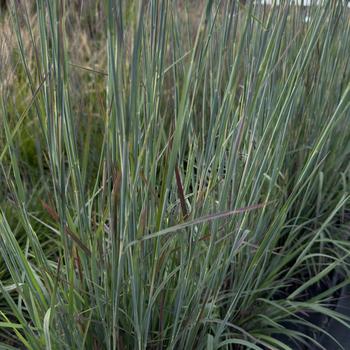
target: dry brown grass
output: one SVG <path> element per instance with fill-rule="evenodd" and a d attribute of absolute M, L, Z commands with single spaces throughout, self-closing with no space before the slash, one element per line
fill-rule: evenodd
<path fill-rule="evenodd" d="M 66 16 L 66 44 L 69 54 L 71 63 L 80 66 L 94 68 L 97 70 L 105 70 L 106 62 L 105 34 L 103 26 L 104 22 L 101 17 L 101 13 L 95 13 L 95 19 L 89 14 L 87 4 L 92 1 L 87 1 L 81 2 L 80 0 L 75 2 Z M 20 58 L 17 39 L 12 28 L 11 17 L 8 10 L 1 15 L 0 20 L 0 92 L 8 91 L 16 82 L 19 74 L 18 65 Z M 37 16 L 34 4 L 36 2 L 32 1 L 19 2 L 17 9 L 21 19 L 20 27 L 26 61 L 33 76 L 35 76 L 35 67 L 37 66 L 36 57 L 39 54 L 38 49 L 40 40 Z M 80 76 L 74 77 L 76 69 L 73 69 L 73 80 L 80 80 Z M 32 34 L 34 40 L 30 39 Z M 96 25 L 98 21 L 101 25 Z"/>
<path fill-rule="evenodd" d="M 8 89 L 8 87 L 12 85 L 14 80 L 13 52 L 15 48 L 15 39 L 13 34 L 10 29 L 10 25 L 8 15 L 0 21 L 0 94 L 5 93 Z"/>
<path fill-rule="evenodd" d="M 75 0 L 68 5 L 65 19 L 66 29 L 66 45 L 72 66 L 71 73 L 71 79 L 76 91 L 81 91 L 81 85 L 82 77 L 88 73 L 79 67 L 85 67 L 102 72 L 106 72 L 106 49 L 105 16 L 100 2 L 92 0 Z M 20 57 L 17 40 L 12 29 L 9 11 L 0 14 L 0 92 L 9 92 L 16 83 L 24 84 L 18 81 Z M 17 10 L 21 18 L 21 32 L 26 60 L 33 77 L 37 76 L 34 68 L 37 66 L 36 57 L 39 45 L 39 32 L 38 23 L 34 0 L 18 2 Z M 199 24 L 205 1 L 187 1 L 181 0 L 178 4 L 180 18 L 189 29 L 190 33 L 194 35 Z M 95 88 L 95 80 L 88 79 L 84 86 L 85 92 Z M 127 33 L 127 46 L 131 46 L 131 33 Z M 34 42 L 30 39 L 33 34 Z M 127 51 L 131 53 L 130 47 Z"/>

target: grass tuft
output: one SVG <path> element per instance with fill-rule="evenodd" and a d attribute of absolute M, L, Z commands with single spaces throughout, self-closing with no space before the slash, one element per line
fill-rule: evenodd
<path fill-rule="evenodd" d="M 335 311 L 336 297 L 349 280 L 350 168 L 350 11 L 342 1 L 325 1 L 323 5 L 293 6 L 287 0 L 276 6 L 260 5 L 252 1 L 185 1 L 90 1 L 38 0 L 22 3 L 11 1 L 0 22 L 10 44 L 0 56 L 1 100 L 0 165 L 0 348 L 10 349 L 290 349 L 290 341 L 318 346 L 321 335 L 337 340 L 309 317 L 316 313 L 350 328 L 349 318 Z"/>

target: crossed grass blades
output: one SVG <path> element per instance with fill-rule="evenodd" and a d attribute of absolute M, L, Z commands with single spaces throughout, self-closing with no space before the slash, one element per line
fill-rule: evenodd
<path fill-rule="evenodd" d="M 39 0 L 31 2 L 10 2 L 1 22 L 11 22 L 11 37 L 5 74 L 15 72 L 1 87 L 1 130 L 0 299 L 0 340 L 2 349 L 288 349 L 280 334 L 304 344 L 317 344 L 316 338 L 285 325 L 302 324 L 316 333 L 328 333 L 309 322 L 305 315 L 318 311 L 349 326 L 349 320 L 331 309 L 335 292 L 349 282 L 349 233 L 350 87 L 349 83 L 350 37 L 349 12 L 341 1 L 326 1 L 322 6 L 296 7 L 284 2 L 279 6 L 261 6 L 252 2 L 224 1 L 182 2 L 176 1 L 117 1 L 70 3 L 61 0 Z M 309 292 L 336 272 L 341 277 L 338 284 L 316 295 Z"/>

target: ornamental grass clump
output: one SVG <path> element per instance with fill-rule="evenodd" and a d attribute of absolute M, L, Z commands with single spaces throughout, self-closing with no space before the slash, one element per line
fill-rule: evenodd
<path fill-rule="evenodd" d="M 205 0 L 199 5 L 192 1 L 113 1 L 74 7 L 62 0 L 38 0 L 30 6 L 9 2 L 8 13 L 17 47 L 13 53 L 16 76 L 1 97 L 0 171 L 1 176 L 0 251 L 0 342 L 3 349 L 291 349 L 289 341 L 308 346 L 318 346 L 319 334 L 334 338 L 325 328 L 313 323 L 307 316 L 317 312 L 350 328 L 350 318 L 333 309 L 337 292 L 349 283 L 350 171 L 350 12 L 343 1 L 326 1 L 321 5 L 297 7 L 284 0 L 278 7 L 249 2 Z"/>

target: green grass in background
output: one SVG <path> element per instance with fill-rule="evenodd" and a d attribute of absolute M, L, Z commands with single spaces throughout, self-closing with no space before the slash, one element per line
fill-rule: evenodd
<path fill-rule="evenodd" d="M 9 5 L 9 13 L 14 44 L 11 53 L 14 78 L 2 89 L 0 149 L 1 175 L 0 253 L 0 346 L 6 349 L 152 349 L 290 349 L 278 336 L 285 335 L 302 343 L 318 343 L 312 337 L 289 328 L 287 324 L 301 324 L 323 333 L 301 315 L 316 311 L 339 320 L 350 328 L 349 319 L 329 308 L 335 291 L 349 282 L 350 110 L 350 21 L 348 9 L 340 1 L 304 8 L 285 5 L 270 7 L 232 1 L 206 1 L 199 7 L 194 2 L 106 0 L 103 4 L 87 2 L 85 7 L 74 6 L 62 0 L 37 0 L 31 7 Z M 337 285 L 320 293 L 311 293 L 312 288 L 330 279 L 335 272 L 341 277 Z"/>

